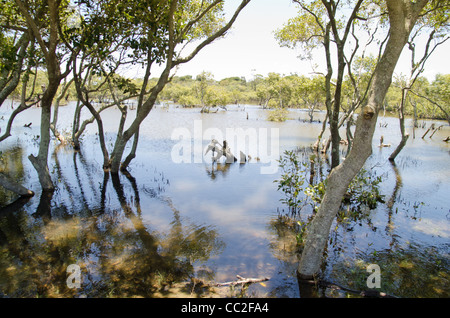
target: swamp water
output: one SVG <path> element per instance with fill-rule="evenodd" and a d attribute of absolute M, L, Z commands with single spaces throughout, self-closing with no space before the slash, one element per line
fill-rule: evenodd
<path fill-rule="evenodd" d="M 216 128 L 226 136 L 226 128 L 240 128 L 266 132 L 270 138 L 271 128 L 278 128 L 277 156 L 286 150 L 301 149 L 314 143 L 321 127 L 321 122 L 308 123 L 306 112 L 292 110 L 288 121 L 280 123 L 266 121 L 268 111 L 254 106 L 230 106 L 228 110 L 210 114 L 200 114 L 198 109 L 180 109 L 172 105 L 168 108 L 156 107 L 142 125 L 137 156 L 130 165 L 128 174 L 119 174 L 118 178 L 102 173 L 102 158 L 95 123 L 90 125 L 82 140 L 82 150 L 76 153 L 68 146 L 63 147 L 52 141 L 49 159 L 49 168 L 56 187 L 54 195 L 41 194 L 37 176 L 27 156 L 38 151 L 40 108 L 34 108 L 18 115 L 11 136 L 0 144 L 1 171 L 37 193 L 32 199 L 15 201 L 16 196 L 0 188 L 0 265 L 0 295 L 8 297 L 178 297 L 230 297 L 299 297 L 296 269 L 298 256 L 295 234 L 296 222 L 282 217 L 288 209 L 280 201 L 283 197 L 274 180 L 280 179 L 281 169 L 274 173 L 261 173 L 261 169 L 270 166 L 264 155 L 270 155 L 271 147 L 256 160 L 256 155 L 249 150 L 252 160 L 246 164 L 212 165 L 209 154 L 203 157 L 204 151 L 210 140 L 203 139 L 202 134 L 210 128 Z M 423 129 L 416 129 L 416 137 L 412 138 L 411 121 L 406 121 L 411 138 L 392 166 L 387 159 L 394 148 L 377 148 L 381 134 L 385 143 L 397 144 L 400 139 L 398 119 L 380 116 L 379 125 L 374 137 L 373 152 L 365 167 L 371 174 L 382 177 L 380 191 L 386 201 L 356 219 L 347 219 L 334 225 L 323 270 L 324 279 L 358 290 L 366 289 L 367 264 L 378 264 L 381 270 L 381 291 L 400 297 L 450 297 L 450 145 L 441 140 L 450 135 L 450 128 L 446 124 L 430 138 L 420 138 L 431 122 Z M 181 128 L 190 132 L 193 159 L 201 155 L 202 161 L 174 163 L 172 150 L 181 141 L 172 137 L 173 132 Z M 237 275 L 247 278 L 270 278 L 243 291 L 229 287 L 207 288 L 210 284 L 235 281 Z M 108 109 L 103 115 L 108 146 L 112 149 L 119 113 Z M 74 103 L 60 108 L 58 129 L 68 134 L 71 128 Z M 80 289 L 68 288 L 69 264 L 79 265 Z M 0 111 L 0 126 L 5 127 L 9 111 L 5 105 Z M 342 293 L 324 290 L 322 295 L 342 298 Z M 134 118 L 134 111 L 130 110 L 127 118 Z M 23 126 L 32 122 L 31 128 Z"/>

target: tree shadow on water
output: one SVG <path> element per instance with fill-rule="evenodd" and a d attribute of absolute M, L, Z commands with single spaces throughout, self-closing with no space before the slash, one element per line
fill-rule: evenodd
<path fill-rule="evenodd" d="M 192 224 L 182 217 L 182 211 L 177 210 L 171 201 L 158 196 L 158 189 L 147 196 L 147 191 L 142 192 L 135 177 L 125 171 L 121 174 L 93 174 L 90 164 L 79 154 L 74 154 L 72 164 L 66 160 L 56 161 L 54 172 L 59 181 L 57 191 L 48 193 L 43 191 L 40 197 L 17 201 L 0 210 L 0 297 L 164 297 L 173 295 L 172 289 L 189 296 L 195 289 L 188 287 L 196 274 L 193 264 L 197 261 L 204 261 L 221 251 L 224 245 L 216 231 L 209 226 Z M 148 218 L 152 208 L 150 202 L 164 203 L 173 213 L 173 219 L 168 230 L 153 228 Z M 79 289 L 69 283 L 74 278 L 68 270 L 70 264 L 79 265 Z M 145 207 L 140 205 L 145 197 Z"/>

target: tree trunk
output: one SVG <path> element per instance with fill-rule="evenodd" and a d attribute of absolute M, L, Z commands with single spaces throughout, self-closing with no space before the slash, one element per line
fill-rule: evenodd
<path fill-rule="evenodd" d="M 333 41 L 336 45 L 338 66 L 334 97 L 334 103 L 332 113 L 330 116 L 330 128 L 332 145 L 331 146 L 331 169 L 333 169 L 339 165 L 340 161 L 340 143 L 341 139 L 339 133 L 339 116 L 341 107 L 342 91 L 342 86 L 344 78 L 344 74 L 346 63 L 344 49 L 347 37 L 349 33 L 351 24 L 352 24 L 363 1 L 359 0 L 356 3 L 352 13 L 347 22 L 344 32 L 341 39 L 336 17 L 336 8 L 333 8 L 333 5 L 331 1 L 322 1 L 322 2 L 326 9 L 330 20 L 329 24 L 333 33 Z M 327 58 L 329 61 L 329 48 L 328 46 Z M 328 35 L 325 40 L 329 42 L 330 40 Z"/>
<path fill-rule="evenodd" d="M 341 138 L 339 132 L 339 119 L 341 100 L 341 93 L 342 89 L 343 75 L 345 67 L 344 55 L 343 50 L 343 44 L 339 42 L 338 47 L 338 76 L 335 89 L 334 103 L 333 108 L 333 113 L 330 117 L 331 146 L 331 169 L 333 169 L 339 165 L 340 161 L 340 155 L 339 151 Z"/>
<path fill-rule="evenodd" d="M 136 117 L 127 130 L 120 136 L 116 140 L 114 148 L 111 154 L 111 174 L 115 174 L 119 173 L 121 160 L 127 143 L 138 131 L 140 125 L 150 112 L 154 106 L 157 96 L 165 86 L 169 79 L 170 71 L 177 66 L 188 62 L 194 58 L 202 49 L 227 32 L 233 24 L 241 11 L 251 0 L 243 0 L 235 12 L 231 19 L 221 28 L 205 39 L 187 56 L 183 58 L 179 57 L 173 60 L 176 55 L 175 51 L 175 47 L 181 43 L 179 39 L 180 35 L 175 34 L 174 22 L 177 3 L 175 0 L 171 2 L 168 15 L 168 50 L 165 57 L 166 65 L 158 80 L 157 84 L 152 88 L 150 96 L 142 105 L 141 109 L 137 111 Z"/>
<path fill-rule="evenodd" d="M 50 123 L 50 128 L 52 132 L 56 139 L 58 139 L 61 144 L 65 144 L 66 141 L 63 135 L 61 135 L 57 128 L 57 122 L 58 114 L 59 110 L 60 100 L 56 100 L 56 102 L 54 106 L 53 115 L 53 120 L 51 124 Z"/>
<path fill-rule="evenodd" d="M 59 108 L 61 101 L 67 93 L 68 90 L 72 83 L 74 79 L 72 78 L 67 84 L 64 80 L 64 85 L 61 94 L 56 98 L 53 113 L 53 119 L 50 128 L 53 133 L 54 136 L 59 140 L 61 144 L 65 144 L 66 142 L 65 137 L 58 131 L 57 126 Z"/>
<path fill-rule="evenodd" d="M 363 166 L 366 160 L 372 154 L 372 140 L 376 125 L 378 114 L 392 80 L 392 75 L 400 55 L 421 10 L 428 1 L 424 0 L 413 3 L 409 1 L 386 0 L 389 15 L 390 27 L 390 36 L 384 52 L 374 73 L 367 100 L 356 122 L 356 129 L 353 142 L 353 146 L 349 155 L 341 164 L 332 170 L 328 177 L 326 191 L 319 209 L 313 220 L 307 229 L 307 233 L 305 245 L 297 271 L 299 279 L 310 279 L 319 272 L 322 259 L 328 240 L 331 226 L 340 208 L 342 199 L 350 183 Z"/>
<path fill-rule="evenodd" d="M 152 90 L 150 97 L 143 103 L 141 108 L 137 112 L 136 117 L 132 123 L 126 131 L 122 134 L 117 137 L 110 159 L 110 170 L 112 174 L 117 174 L 120 169 L 121 160 L 123 156 L 126 144 L 138 131 L 141 123 L 145 119 L 152 109 L 156 101 L 158 95 L 167 83 L 172 66 L 169 62 L 165 69 L 161 75 L 156 86 Z"/>
<path fill-rule="evenodd" d="M 316 152 L 318 152 L 320 147 L 321 140 L 326 129 L 326 125 L 328 120 L 328 112 L 327 112 L 324 119 L 323 119 L 321 132 L 320 133 L 318 136 L 317 140 L 313 146 L 313 150 Z"/>
<path fill-rule="evenodd" d="M 17 54 L 16 59 L 16 63 L 13 63 L 13 67 L 11 71 L 12 75 L 8 74 L 6 70 L 1 74 L 0 85 L 0 108 L 3 103 L 16 88 L 18 86 L 22 72 L 22 67 L 28 46 L 30 42 L 30 38 L 29 33 L 25 32 L 18 41 L 16 46 Z"/>
<path fill-rule="evenodd" d="M 405 132 L 404 117 L 404 107 L 406 100 L 408 90 L 404 88 L 402 90 L 402 98 L 399 110 L 399 121 L 401 133 L 402 138 L 399 144 L 392 154 L 390 155 L 389 160 L 394 162 L 396 157 L 404 147 L 409 137 L 409 134 Z"/>
<path fill-rule="evenodd" d="M 347 141 L 347 149 L 346 156 L 348 156 L 351 150 L 352 146 L 353 134 L 352 136 L 351 128 L 353 124 L 353 112 L 349 117 L 347 121 L 346 133 Z"/>
<path fill-rule="evenodd" d="M 39 151 L 37 156 L 31 155 L 28 157 L 38 174 L 38 176 L 41 186 L 44 191 L 54 191 L 54 186 L 52 182 L 48 167 L 48 156 L 50 141 L 51 111 L 53 100 L 57 92 L 61 79 L 58 59 L 54 51 L 53 54 L 49 54 L 47 61 L 47 74 L 49 83 L 48 86 L 44 92 L 41 102 L 41 112 L 40 135 Z"/>
<path fill-rule="evenodd" d="M 418 124 L 417 107 L 417 102 L 413 101 L 412 103 L 413 107 L 413 112 L 414 110 L 413 117 L 413 139 L 415 139 L 415 129 L 418 128 Z"/>
<path fill-rule="evenodd" d="M 44 191 L 54 191 L 54 186 L 52 182 L 48 167 L 48 155 L 50 139 L 50 128 L 51 106 L 51 98 L 49 101 L 47 97 L 44 103 L 44 98 L 41 105 L 40 141 L 39 146 L 39 151 L 37 156 L 32 155 L 32 154 L 28 157 L 38 174 L 38 176 L 41 186 Z"/>
<path fill-rule="evenodd" d="M 144 98 L 148 83 L 150 75 L 151 75 L 151 69 L 153 62 L 149 55 L 147 62 L 147 64 L 146 71 L 144 75 L 143 82 L 139 96 L 136 114 L 138 114 L 140 111 L 142 107 L 144 100 Z M 140 127 L 139 126 L 136 132 L 135 131 L 134 138 L 132 148 L 130 152 L 126 158 L 123 162 L 120 168 L 124 172 L 128 167 L 130 163 L 136 156 L 136 152 L 138 144 L 139 138 L 139 131 Z"/>
<path fill-rule="evenodd" d="M 48 85 L 43 94 L 41 104 L 40 142 L 38 156 L 31 155 L 28 157 L 37 172 L 41 186 L 44 191 L 53 191 L 54 188 L 48 168 L 48 155 L 50 139 L 51 109 L 53 100 L 56 94 L 62 78 L 67 76 L 67 71 L 64 76 L 61 74 L 59 57 L 57 51 L 60 43 L 59 38 L 59 16 L 60 10 L 58 1 L 53 1 L 49 0 L 45 3 L 48 14 L 48 25 L 46 29 L 40 29 L 35 22 L 41 18 L 39 15 L 34 17 L 30 16 L 30 12 L 22 1 L 16 0 L 15 2 L 25 19 L 30 32 L 31 32 L 38 43 L 43 54 L 47 71 Z M 42 36 L 45 34 L 45 42 Z"/>
<path fill-rule="evenodd" d="M 99 140 L 100 146 L 103 156 L 103 169 L 108 171 L 110 164 L 110 159 L 108 151 L 106 145 L 102 119 L 99 113 L 95 109 L 90 100 L 87 90 L 83 90 L 82 84 L 78 73 L 77 72 L 77 62 L 75 58 L 73 61 L 74 79 L 76 91 L 78 97 L 82 103 L 90 112 L 95 119 L 97 123 Z M 79 124 L 80 108 L 77 107 L 75 114 L 77 117 L 73 122 Z M 78 133 L 74 135 L 78 138 L 74 141 L 74 146 L 79 149 L 79 143 L 78 139 L 80 135 Z"/>
<path fill-rule="evenodd" d="M 122 163 L 120 167 L 120 171 L 121 169 L 122 171 L 127 169 L 130 163 L 136 156 L 136 152 L 139 139 L 139 127 L 136 133 L 135 133 L 133 141 L 132 148 L 130 152 L 126 158 Z"/>
<path fill-rule="evenodd" d="M 333 101 L 331 95 L 331 80 L 333 72 L 331 59 L 330 38 L 331 27 L 331 23 L 327 23 L 326 30 L 324 40 L 325 51 L 326 55 L 327 71 L 325 78 L 326 97 L 326 101 L 325 101 L 330 129 L 330 135 L 331 133 L 330 139 L 326 142 L 332 142 L 336 131 L 335 127 L 337 127 L 337 121 L 333 122 L 334 116 L 332 105 L 333 105 Z M 329 144 L 326 145 L 328 146 L 324 146 L 322 150 L 323 154 L 327 152 Z"/>
<path fill-rule="evenodd" d="M 72 144 L 74 149 L 76 150 L 80 150 L 80 146 L 79 139 L 84 129 L 80 131 L 80 122 L 81 110 L 83 106 L 83 105 L 78 98 L 76 108 L 74 114 L 74 116 L 72 128 Z M 93 117 L 91 122 L 93 122 Z"/>
<path fill-rule="evenodd" d="M 121 161 L 128 139 L 130 139 L 123 135 L 118 137 L 116 140 L 114 148 L 111 154 L 111 161 L 110 170 L 112 174 L 116 174 L 119 172 L 120 168 Z"/>

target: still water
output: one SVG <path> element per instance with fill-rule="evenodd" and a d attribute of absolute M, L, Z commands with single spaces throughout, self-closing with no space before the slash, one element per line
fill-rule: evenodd
<path fill-rule="evenodd" d="M 249 105 L 229 106 L 228 111 L 200 115 L 199 109 L 182 109 L 172 105 L 167 107 L 156 107 L 142 125 L 137 156 L 129 168 L 129 174 L 120 174 L 118 179 L 103 173 L 101 153 L 95 124 L 91 124 L 83 138 L 80 153 L 52 141 L 49 168 L 57 188 L 53 195 L 41 194 L 36 173 L 27 158 L 28 154 L 37 154 L 40 108 L 31 109 L 17 116 L 12 136 L 0 144 L 2 171 L 37 193 L 32 199 L 18 201 L 13 194 L 0 188 L 0 266 L 0 295 L 8 297 L 156 297 L 197 296 L 300 297 L 295 271 L 298 261 L 296 238 L 296 220 L 304 220 L 311 209 L 305 208 L 295 220 L 281 217 L 287 214 L 287 209 L 280 201 L 283 197 L 274 181 L 280 178 L 281 169 L 268 169 L 284 150 L 304 149 L 314 143 L 321 128 L 321 122 L 309 123 L 307 113 L 292 109 L 288 122 L 280 123 L 266 121 L 268 110 Z M 406 121 L 411 138 L 392 166 L 387 159 L 394 147 L 378 148 L 380 136 L 394 146 L 401 140 L 397 118 L 380 116 L 373 144 L 373 154 L 364 167 L 372 174 L 383 178 L 380 189 L 386 201 L 360 218 L 337 223 L 333 227 L 323 271 L 325 279 L 357 290 L 366 289 L 367 264 L 377 264 L 381 267 L 381 290 L 400 297 L 450 297 L 450 283 L 450 144 L 441 141 L 450 135 L 450 128 L 445 122 L 435 122 L 444 126 L 431 137 L 420 138 L 432 122 L 416 130 L 413 139 L 411 121 Z M 245 164 L 211 164 L 211 153 L 203 155 L 213 133 L 219 141 L 230 131 L 240 128 L 256 133 L 256 147 L 248 137 L 245 152 L 253 158 Z M 227 287 L 208 289 L 208 285 L 236 280 L 236 275 L 248 278 L 270 278 L 266 282 L 252 284 L 245 292 Z M 111 152 L 119 115 L 118 111 L 108 110 L 103 114 L 107 143 Z M 68 135 L 71 130 L 74 102 L 60 109 L 58 129 Z M 80 269 L 80 289 L 69 288 L 67 266 L 77 264 Z M 183 132 L 185 149 L 191 149 L 182 162 L 173 159 L 183 153 L 174 149 L 182 143 L 177 132 Z M 4 130 L 10 109 L 3 107 L 0 111 L 0 127 Z M 322 295 L 330 297 L 346 296 L 329 290 L 324 290 Z M 135 117 L 131 109 L 127 118 Z M 324 118 L 319 112 L 315 119 Z M 29 128 L 23 125 L 33 122 Z"/>

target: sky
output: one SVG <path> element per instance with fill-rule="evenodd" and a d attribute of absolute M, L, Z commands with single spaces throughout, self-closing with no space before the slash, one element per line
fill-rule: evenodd
<path fill-rule="evenodd" d="M 216 80 L 234 76 L 243 77 L 250 81 L 257 73 L 264 76 L 271 72 L 287 75 L 294 73 L 301 75 L 311 75 L 313 71 L 312 63 L 308 61 L 303 61 L 298 58 L 298 51 L 287 48 L 280 47 L 274 36 L 274 31 L 279 28 L 298 12 L 294 3 L 290 0 L 252 0 L 241 12 L 231 29 L 224 38 L 219 39 L 204 48 L 189 62 L 181 66 L 177 71 L 176 75 L 180 76 L 189 75 L 195 76 L 204 71 L 211 72 Z M 432 80 L 437 73 L 450 73 L 448 54 L 450 50 L 450 40 L 436 50 L 427 62 L 423 75 Z M 398 63 L 396 74 L 409 72 L 410 59 L 405 53 L 409 50 L 405 49 L 403 54 Z M 224 5 L 228 18 L 240 4 L 240 0 L 227 0 Z M 320 50 L 314 62 L 324 69 L 324 59 Z M 161 70 L 157 68 L 152 71 L 152 76 L 158 76 Z M 135 77 L 140 77 L 142 71 L 137 70 L 135 74 L 129 74 Z"/>

